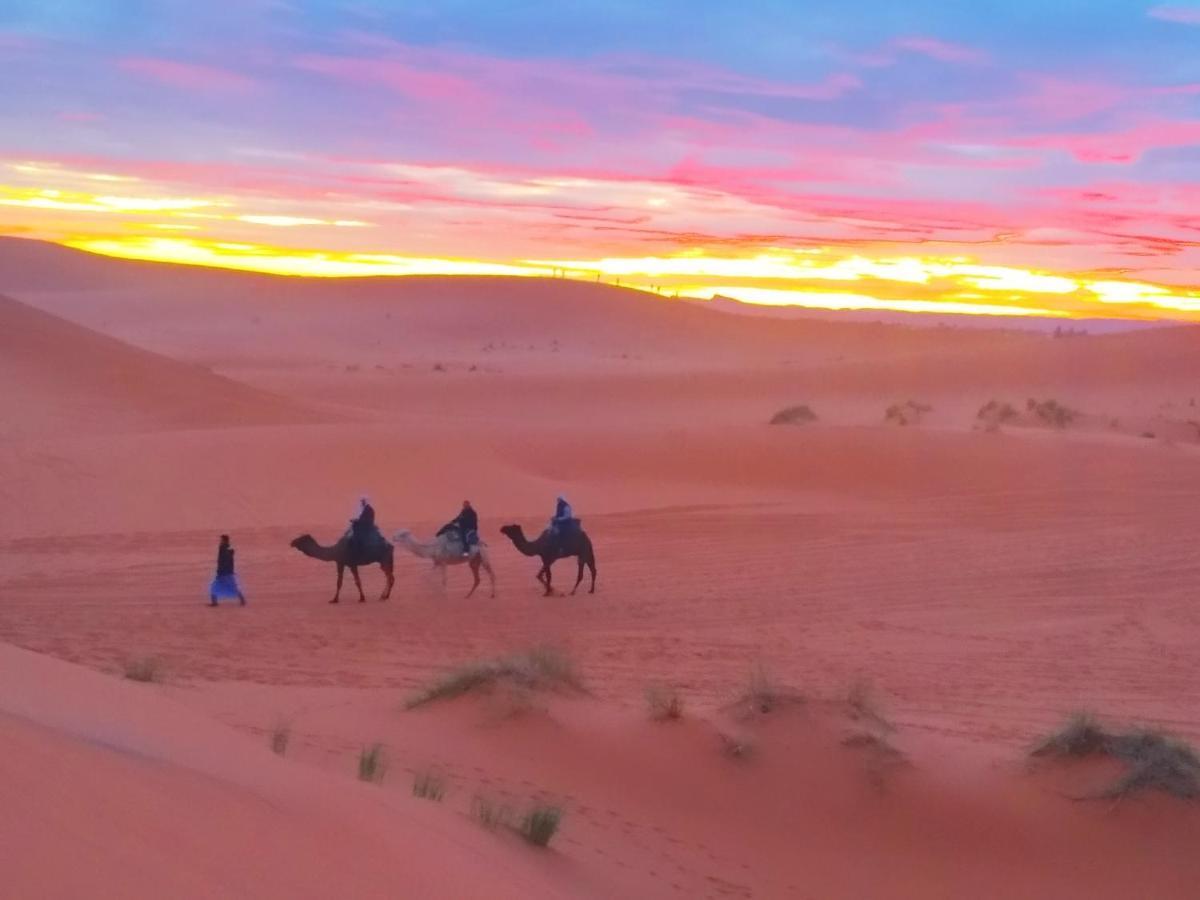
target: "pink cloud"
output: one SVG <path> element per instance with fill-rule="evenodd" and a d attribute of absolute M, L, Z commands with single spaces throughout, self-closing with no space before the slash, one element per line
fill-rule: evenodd
<path fill-rule="evenodd" d="M 1159 5 L 1150 9 L 1148 13 L 1150 17 L 1169 22 L 1191 25 L 1200 25 L 1200 7 L 1194 6 Z"/>
<path fill-rule="evenodd" d="M 1128 129 L 1102 133 L 1074 134 L 1041 134 L 1009 141 L 1012 146 L 1058 150 L 1068 153 L 1081 163 L 1129 164 L 1138 161 L 1146 152 L 1156 149 L 1200 145 L 1200 121 L 1170 120 L 1149 120 Z"/>
<path fill-rule="evenodd" d="M 122 70 L 180 89 L 201 92 L 245 92 L 255 88 L 257 83 L 251 78 L 235 72 L 211 66 L 157 58 L 141 57 L 129 57 L 118 60 L 117 64 Z"/>
<path fill-rule="evenodd" d="M 984 51 L 962 45 L 946 42 L 935 38 L 922 36 L 898 37 L 891 45 L 902 50 L 923 55 L 942 62 L 966 64 L 980 64 L 988 61 L 989 57 Z"/>

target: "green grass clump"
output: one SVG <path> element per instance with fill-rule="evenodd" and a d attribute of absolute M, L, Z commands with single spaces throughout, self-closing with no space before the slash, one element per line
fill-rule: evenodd
<path fill-rule="evenodd" d="M 156 657 L 142 657 L 127 660 L 124 664 L 123 671 L 125 679 L 143 683 L 162 683 L 165 679 L 165 666 L 162 660 Z"/>
<path fill-rule="evenodd" d="M 1093 756 L 1106 756 L 1124 763 L 1127 770 L 1115 783 L 1101 793 L 1101 797 L 1118 798 L 1140 790 L 1158 790 L 1183 799 L 1200 799 L 1200 755 L 1187 743 L 1156 730 L 1136 729 L 1123 732 L 1107 731 L 1091 714 L 1077 713 L 1061 728 L 1040 741 L 1031 751 L 1034 756 L 1083 758 Z"/>
<path fill-rule="evenodd" d="M 417 773 L 414 777 L 412 792 L 413 796 L 423 799 L 428 799 L 437 802 L 441 802 L 445 796 L 446 790 L 444 780 L 430 773 Z"/>
<path fill-rule="evenodd" d="M 498 659 L 472 662 L 449 672 L 407 700 L 404 707 L 411 709 L 438 700 L 450 699 L 504 681 L 529 690 L 563 690 L 584 691 L 583 681 L 572 659 L 559 649 L 546 646 L 539 646 L 525 652 Z"/>
<path fill-rule="evenodd" d="M 381 783 L 387 770 L 386 761 L 384 755 L 384 749 L 381 744 L 377 743 L 368 748 L 364 746 L 360 752 L 358 767 L 358 779 L 370 783 Z"/>

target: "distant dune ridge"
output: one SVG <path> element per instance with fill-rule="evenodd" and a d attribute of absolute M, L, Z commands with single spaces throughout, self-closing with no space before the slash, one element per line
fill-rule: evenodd
<path fill-rule="evenodd" d="M 307 280 L 107 259 L 36 242 L 0 238 L 0 742 L 4 888 L 15 897 L 649 897 L 984 898 L 1193 898 L 1200 873 L 1194 751 L 1200 735 L 1196 536 L 1200 514 L 1200 327 L 1166 326 L 1060 339 L 1038 332 L 745 314 L 589 282 L 480 278 Z M 335 541 L 365 491 L 385 533 L 432 534 L 470 498 L 496 570 L 497 595 L 465 597 L 470 578 L 400 553 L 392 599 L 379 603 L 379 570 L 363 570 L 368 603 L 327 604 L 336 575 L 287 546 L 299 533 Z M 603 569 L 595 596 L 542 597 L 534 561 L 516 553 L 498 530 L 512 521 L 536 534 L 563 492 L 585 522 Z M 207 590 L 219 534 L 231 533 L 248 606 L 208 607 Z M 1078 750 L 1059 724 L 1081 709 L 1116 728 L 1101 743 L 1133 760 Z M 817 416 L 800 427 L 770 427 L 772 416 L 803 405 Z M 1072 750 L 1030 767 L 1029 751 L 1047 738 Z M 520 838 L 534 819 L 557 825 L 543 848 Z M 574 583 L 572 564 L 557 563 L 555 584 Z M 360 759 L 383 767 L 359 781 Z M 403 709 L 425 690 L 440 700 Z"/>
<path fill-rule="evenodd" d="M 224 427 L 249 424 L 309 423 L 323 420 L 299 403 L 249 387 L 203 369 L 143 350 L 0 295 L 0 378 L 7 387 L 0 397 L 0 438 L 68 432 L 81 433 L 180 427 Z"/>

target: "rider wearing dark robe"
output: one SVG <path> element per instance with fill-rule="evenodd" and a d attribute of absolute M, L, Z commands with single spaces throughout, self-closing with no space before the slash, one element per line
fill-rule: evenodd
<path fill-rule="evenodd" d="M 469 500 L 464 502 L 460 513 L 437 532 L 438 536 L 454 531 L 458 533 L 462 546 L 462 552 L 464 556 L 470 555 L 472 546 L 478 543 L 478 517 Z"/>
<path fill-rule="evenodd" d="M 360 499 L 360 509 L 358 515 L 350 521 L 351 531 L 351 540 L 357 552 L 364 553 L 368 551 L 376 533 L 375 518 L 375 511 L 365 496 Z"/>
<path fill-rule="evenodd" d="M 549 530 L 552 537 L 557 541 L 564 541 L 569 535 L 574 522 L 573 511 L 569 503 L 563 495 L 559 495 L 556 500 L 555 512 L 549 524 Z"/>

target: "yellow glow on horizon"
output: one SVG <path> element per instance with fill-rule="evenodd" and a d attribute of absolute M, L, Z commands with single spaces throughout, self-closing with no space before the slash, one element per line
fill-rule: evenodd
<path fill-rule="evenodd" d="M 731 288 L 695 287 L 681 290 L 679 295 L 708 300 L 714 294 L 721 294 L 742 302 L 770 306 L 794 306 L 838 310 L 869 310 L 995 316 L 1020 316 L 1072 318 L 1068 312 L 1046 308 L 988 303 L 967 303 L 956 299 L 934 300 L 881 300 L 860 294 L 735 287 Z"/>
<path fill-rule="evenodd" d="M 271 274 L 316 277 L 404 276 L 411 275 L 498 275 L 535 277 L 553 275 L 550 269 L 478 261 L 411 257 L 388 254 L 298 250 L 246 243 L 208 241 L 186 238 L 135 237 L 131 238 L 81 238 L 64 241 L 65 246 L 116 257 L 245 270 Z"/>
<path fill-rule="evenodd" d="M 720 295 L 751 304 L 836 309 L 892 310 L 917 313 L 1068 318 L 1094 316 L 1144 317 L 1159 311 L 1200 315 L 1200 292 L 1140 282 L 1056 274 L 1015 267 L 984 265 L 964 257 L 922 259 L 915 257 L 869 259 L 863 256 L 833 257 L 833 250 L 771 251 L 748 257 L 712 257 L 694 249 L 677 256 L 564 261 L 520 260 L 510 262 L 289 248 L 251 242 L 208 240 L 179 236 L 81 236 L 62 242 L 77 249 L 118 257 L 253 271 L 280 275 L 330 278 L 371 276 L 466 275 L 545 277 L 561 274 L 582 280 L 618 281 L 623 287 L 702 300 Z M 197 227 L 167 223 L 150 226 L 162 230 Z M 183 211 L 176 215 L 209 218 L 211 214 Z M 838 289 L 821 288 L 820 282 L 838 282 Z"/>

